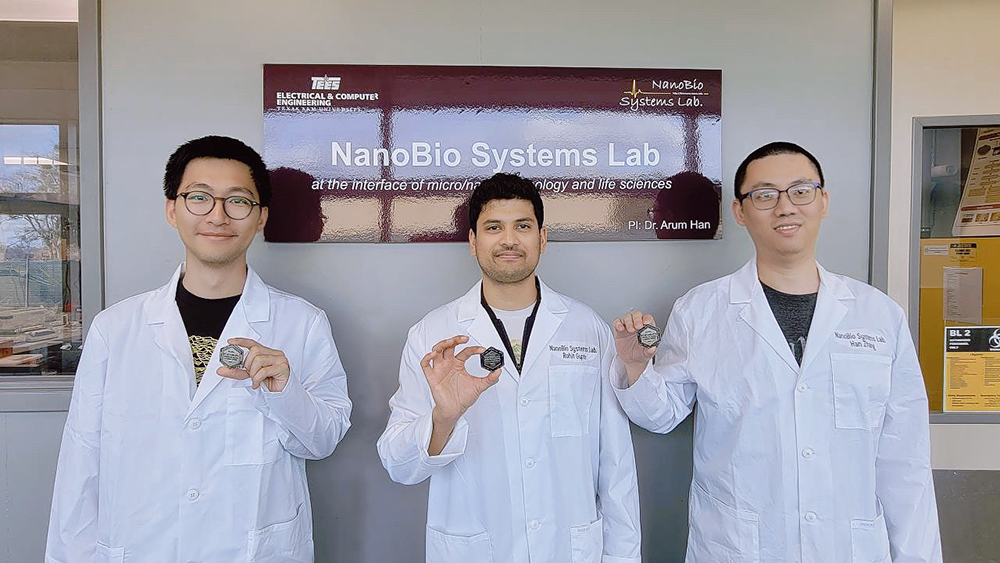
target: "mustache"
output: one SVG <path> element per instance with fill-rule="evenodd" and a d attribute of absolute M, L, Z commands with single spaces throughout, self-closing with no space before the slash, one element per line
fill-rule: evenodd
<path fill-rule="evenodd" d="M 518 246 L 510 246 L 504 245 L 497 250 L 493 252 L 493 256 L 497 256 L 501 254 L 510 253 L 515 253 L 522 257 L 525 253 Z"/>

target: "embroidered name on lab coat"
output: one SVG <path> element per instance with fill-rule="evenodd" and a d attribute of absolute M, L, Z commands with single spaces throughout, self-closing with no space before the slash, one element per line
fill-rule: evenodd
<path fill-rule="evenodd" d="M 869 350 L 877 352 L 881 351 L 884 347 L 887 341 L 881 334 L 870 331 L 856 330 L 848 331 L 835 331 L 834 336 L 839 342 L 848 346 L 853 349 L 862 350 Z"/>
<path fill-rule="evenodd" d="M 597 347 L 585 344 L 568 343 L 566 344 L 550 344 L 549 349 L 555 359 L 560 359 L 566 362 L 588 362 L 594 360 L 598 351 Z"/>

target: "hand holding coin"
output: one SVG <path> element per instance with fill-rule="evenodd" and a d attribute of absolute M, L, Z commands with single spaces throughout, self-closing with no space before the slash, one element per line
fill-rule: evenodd
<path fill-rule="evenodd" d="M 243 338 L 229 338 L 226 345 L 219 349 L 220 362 L 224 364 L 216 372 L 220 376 L 238 380 L 252 379 L 252 388 L 257 389 L 263 382 L 271 392 L 281 392 L 287 383 L 290 374 L 290 370 L 287 359 L 282 351 L 266 347 L 251 339 Z M 242 353 L 246 348 L 246 355 Z"/>
<path fill-rule="evenodd" d="M 655 355 L 660 341 L 661 333 L 655 324 L 655 320 L 652 315 L 638 310 L 634 310 L 612 321 L 617 355 L 626 367 L 630 386 L 641 375 L 649 361 Z"/>
<path fill-rule="evenodd" d="M 420 364 L 431 390 L 435 405 L 436 416 L 444 420 L 455 421 L 473 404 L 483 392 L 498 381 L 500 376 L 500 366 L 496 366 L 486 377 L 474 377 L 466 370 L 465 363 L 471 356 L 489 351 L 481 346 L 468 346 L 456 353 L 456 347 L 468 341 L 469 336 L 460 335 L 437 342 L 430 353 L 424 356 Z"/>

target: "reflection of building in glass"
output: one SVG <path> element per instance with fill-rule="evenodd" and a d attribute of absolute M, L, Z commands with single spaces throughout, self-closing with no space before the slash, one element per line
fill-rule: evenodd
<path fill-rule="evenodd" d="M 357 198 L 324 198 L 321 205 L 324 215 L 327 219 L 322 236 L 323 242 L 344 241 L 379 242 L 380 230 L 380 215 L 382 207 L 380 199 L 375 198 Z"/>
<path fill-rule="evenodd" d="M 401 235 L 408 238 L 409 242 L 432 242 L 465 241 L 469 239 L 470 224 L 469 219 L 469 194 L 460 194 L 450 197 L 426 198 L 397 198 L 394 202 L 394 239 Z"/>
<path fill-rule="evenodd" d="M 619 182 L 663 180 L 677 170 L 695 170 L 712 178 L 721 178 L 721 116 L 718 71 L 670 71 L 705 79 L 705 106 L 665 103 L 661 109 L 624 110 L 619 100 L 625 79 L 613 70 L 560 71 L 533 68 L 501 73 L 461 67 L 436 67 L 429 72 L 421 67 L 383 75 L 379 67 L 342 69 L 345 83 L 363 79 L 381 87 L 376 103 L 334 103 L 332 107 L 288 111 L 265 104 L 265 157 L 269 164 L 307 171 L 318 180 L 327 219 L 319 240 L 386 242 L 466 240 L 468 226 L 460 224 L 461 206 L 476 182 L 497 172 L 517 173 L 537 182 L 546 202 L 550 240 L 627 240 L 657 237 L 647 213 L 655 190 L 623 186 Z M 713 220 L 691 219 L 695 239 L 718 236 L 718 212 Z M 372 217 L 373 224 L 358 224 L 358 217 Z"/>
<path fill-rule="evenodd" d="M 546 211 L 545 220 L 550 240 L 582 240 L 616 235 L 619 228 L 614 212 L 618 198 L 603 194 L 579 194 L 543 196 Z"/>

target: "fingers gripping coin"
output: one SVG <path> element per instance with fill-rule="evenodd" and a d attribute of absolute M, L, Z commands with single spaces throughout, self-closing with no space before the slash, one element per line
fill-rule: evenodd
<path fill-rule="evenodd" d="M 251 339 L 243 338 L 229 338 L 226 346 L 219 349 L 219 358 L 224 367 L 220 367 L 217 372 L 220 376 L 238 380 L 251 379 L 253 389 L 257 388 L 263 383 L 270 392 L 281 392 L 287 383 L 290 375 L 290 368 L 287 359 L 282 351 L 267 347 Z"/>
<path fill-rule="evenodd" d="M 499 366 L 494 369 L 485 377 L 476 377 L 469 374 L 465 367 L 465 363 L 472 355 L 479 354 L 489 358 L 488 350 L 480 346 L 468 346 L 456 352 L 456 346 L 468 342 L 468 336 L 460 335 L 440 341 L 424 356 L 420 364 L 431 391 L 436 407 L 443 418 L 456 419 L 472 406 L 482 393 L 499 380 L 500 373 Z"/>

